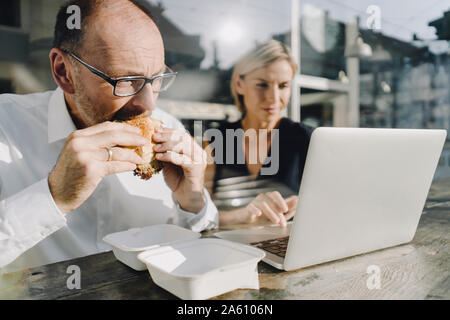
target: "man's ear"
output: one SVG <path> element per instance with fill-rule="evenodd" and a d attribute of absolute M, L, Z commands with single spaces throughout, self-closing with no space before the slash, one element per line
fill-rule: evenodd
<path fill-rule="evenodd" d="M 50 61 L 52 74 L 55 81 L 61 89 L 65 92 L 69 94 L 74 94 L 75 91 L 73 75 L 72 69 L 73 70 L 72 66 L 69 61 L 66 54 L 61 50 L 53 47 L 49 54 Z"/>
<path fill-rule="evenodd" d="M 235 75 L 235 76 L 233 80 L 235 85 L 235 89 L 238 95 L 244 95 L 244 84 L 243 80 L 240 75 Z"/>

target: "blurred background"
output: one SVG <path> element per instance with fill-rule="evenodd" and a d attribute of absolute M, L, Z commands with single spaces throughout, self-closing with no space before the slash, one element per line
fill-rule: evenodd
<path fill-rule="evenodd" d="M 341 126 L 395 128 L 431 128 L 450 129 L 450 0 L 425 1 L 415 0 L 241 0 L 167 0 L 153 1 L 143 1 L 151 9 L 162 33 L 166 50 L 166 64 L 179 73 L 177 80 L 170 90 L 160 97 L 158 104 L 181 120 L 192 134 L 196 120 L 201 120 L 202 128 L 217 127 L 221 121 L 236 121 L 240 116 L 234 104 L 228 87 L 234 62 L 257 44 L 272 38 L 290 45 L 301 68 L 295 78 L 293 95 L 286 116 L 313 126 Z M 48 55 L 52 42 L 54 25 L 58 8 L 65 0 L 0 0 L 0 93 L 28 93 L 55 89 L 56 85 L 51 77 Z M 450 177 L 450 140 L 448 140 L 440 160 L 435 179 Z"/>

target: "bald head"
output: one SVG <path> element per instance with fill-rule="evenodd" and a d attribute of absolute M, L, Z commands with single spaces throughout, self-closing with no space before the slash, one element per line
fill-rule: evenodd
<path fill-rule="evenodd" d="M 54 77 L 59 86 L 65 91 L 66 99 L 71 106 L 72 118 L 76 118 L 82 127 L 88 126 L 118 117 L 125 117 L 130 114 L 137 114 L 154 109 L 158 94 L 152 91 L 148 84 L 138 95 L 127 97 L 118 97 L 113 95 L 113 86 L 102 78 L 92 72 L 64 52 L 69 50 L 88 64 L 99 70 L 111 78 L 119 78 L 129 76 L 143 76 L 149 78 L 165 72 L 164 49 L 163 41 L 157 26 L 148 11 L 137 4 L 136 0 L 73 0 L 64 7 L 71 5 L 80 5 L 82 18 L 80 30 L 68 30 L 65 21 L 69 15 L 63 7 L 58 15 L 58 21 L 55 29 L 55 43 L 50 55 Z M 63 28 L 63 32 L 58 33 L 59 28 Z"/>
<path fill-rule="evenodd" d="M 54 33 L 54 38 L 53 47 L 67 50 L 79 52 L 85 49 L 90 49 L 90 46 L 85 44 L 86 37 L 95 30 L 97 34 L 101 31 L 118 36 L 123 33 L 124 29 L 128 29 L 131 33 L 126 33 L 129 35 L 150 26 L 150 32 L 156 32 L 159 36 L 159 31 L 154 23 L 154 19 L 149 9 L 145 6 L 141 0 L 71 0 L 61 7 L 58 13 Z M 73 11 L 69 10 L 73 6 L 80 8 L 81 29 L 73 28 L 68 28 L 68 21 L 72 21 Z M 88 42 L 93 39 L 87 39 Z"/>
<path fill-rule="evenodd" d="M 83 49 L 89 50 L 93 48 L 99 50 L 105 50 L 104 46 L 113 45 L 117 46 L 122 45 L 127 47 L 124 49 L 130 49 L 136 46 L 140 46 L 144 42 L 152 41 L 158 40 L 152 45 L 161 45 L 162 41 L 160 33 L 154 21 L 144 12 L 132 2 L 128 0 L 109 0 L 102 3 L 94 12 L 87 22 L 86 29 L 83 40 Z"/>
<path fill-rule="evenodd" d="M 154 69 L 159 72 L 163 68 L 164 60 L 164 49 L 162 37 L 154 21 L 150 19 L 148 15 L 133 3 L 127 0 L 109 0 L 103 2 L 94 12 L 86 25 L 86 31 L 82 39 L 82 43 L 77 52 L 82 52 L 83 55 L 96 59 L 109 62 L 103 66 L 102 71 L 109 72 L 110 77 L 116 77 L 132 75 L 144 75 L 149 76 L 153 75 L 150 69 Z M 146 62 L 146 66 L 142 66 L 142 62 Z M 155 61 L 155 59 L 162 59 L 162 61 Z M 126 70 L 120 66 L 127 66 Z"/>

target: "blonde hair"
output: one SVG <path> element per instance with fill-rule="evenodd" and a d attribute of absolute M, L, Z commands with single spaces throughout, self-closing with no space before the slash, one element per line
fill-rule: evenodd
<path fill-rule="evenodd" d="M 297 65 L 291 53 L 291 49 L 287 45 L 275 40 L 269 40 L 265 44 L 259 45 L 240 59 L 235 65 L 232 74 L 230 87 L 236 105 L 243 115 L 245 115 L 245 108 L 243 96 L 237 93 L 235 85 L 236 77 L 242 77 L 256 70 L 266 67 L 272 63 L 279 60 L 286 60 L 291 65 L 294 75 L 297 71 Z"/>

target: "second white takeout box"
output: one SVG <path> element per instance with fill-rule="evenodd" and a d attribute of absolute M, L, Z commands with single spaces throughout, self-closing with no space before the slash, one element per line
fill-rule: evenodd
<path fill-rule="evenodd" d="M 220 239 L 206 238 L 171 244 L 143 252 L 138 255 L 138 259 L 145 263 L 154 282 L 161 287 L 182 299 L 207 299 L 239 288 L 254 289 L 259 289 L 259 282 L 257 268 L 257 264 L 266 255 L 262 250 L 249 246 Z"/>

